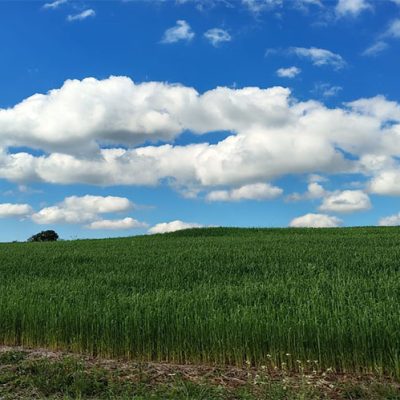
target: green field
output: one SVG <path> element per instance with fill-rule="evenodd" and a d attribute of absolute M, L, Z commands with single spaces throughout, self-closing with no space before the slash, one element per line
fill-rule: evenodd
<path fill-rule="evenodd" d="M 365 372 L 381 372 L 400 377 L 400 230 L 395 228 L 281 229 L 235 229 L 211 228 L 189 230 L 169 234 L 116 239 L 68 241 L 53 243 L 17 243 L 0 245 L 0 344 L 59 349 L 108 357 L 124 357 L 140 361 L 150 360 L 180 363 L 212 363 L 242 365 L 267 365 L 295 369 L 308 363 L 316 368 L 332 368 L 338 371 Z"/>

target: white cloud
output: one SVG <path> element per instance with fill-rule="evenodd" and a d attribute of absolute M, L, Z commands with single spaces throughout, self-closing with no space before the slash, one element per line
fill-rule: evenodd
<path fill-rule="evenodd" d="M 246 7 L 247 7 L 249 11 L 255 14 L 258 14 L 263 11 L 267 9 L 272 9 L 276 7 L 280 6 L 283 4 L 283 0 L 242 0 L 242 4 Z"/>
<path fill-rule="evenodd" d="M 231 41 L 232 39 L 231 35 L 225 30 L 217 28 L 207 30 L 204 34 L 205 38 L 215 47 L 217 47 L 222 43 Z"/>
<path fill-rule="evenodd" d="M 94 17 L 96 14 L 94 10 L 92 9 L 86 9 L 80 13 L 72 15 L 68 15 L 67 17 L 67 21 L 71 22 L 76 21 L 81 21 L 90 17 Z"/>
<path fill-rule="evenodd" d="M 63 184 L 81 183 L 105 186 L 112 185 L 155 185 L 166 182 L 183 192 L 188 189 L 209 192 L 224 185 L 227 191 L 257 182 L 268 182 L 289 174 L 305 174 L 362 173 L 374 182 L 386 171 L 400 169 L 397 158 L 400 154 L 400 129 L 399 104 L 381 96 L 349 102 L 345 107 L 329 108 L 317 101 L 300 101 L 292 97 L 289 89 L 281 87 L 264 88 L 252 87 L 238 88 L 218 87 L 200 94 L 194 88 L 173 84 L 151 82 L 136 84 L 126 77 L 112 77 L 102 80 L 91 78 L 67 81 L 62 87 L 45 94 L 37 94 L 8 109 L 0 109 L 0 178 L 24 184 L 36 181 Z M 172 141 L 186 130 L 199 135 L 210 132 L 221 131 L 227 132 L 227 137 L 215 144 L 203 143 L 179 145 L 158 143 Z M 34 148 L 43 151 L 43 155 L 35 155 L 24 152 L 9 153 L 16 147 Z M 145 141 L 154 141 L 157 145 L 139 146 Z"/>
<path fill-rule="evenodd" d="M 135 85 L 130 78 L 123 77 L 112 77 L 104 80 L 89 78 L 82 80 L 67 80 L 60 89 L 53 90 L 44 95 L 37 93 L 10 109 L 0 109 L 0 150 L 2 144 L 11 145 L 24 144 L 29 147 L 42 149 L 51 152 L 69 152 L 87 154 L 98 149 L 99 144 L 124 144 L 133 145 L 146 140 L 170 140 L 182 131 L 182 123 L 178 118 L 181 109 L 196 101 L 197 93 L 191 88 L 154 82 Z"/>
<path fill-rule="evenodd" d="M 396 102 L 392 101 L 388 101 L 384 96 L 379 95 L 372 98 L 365 99 L 365 98 L 350 102 L 345 104 L 349 107 L 355 112 L 359 113 L 363 115 L 369 115 L 373 117 L 377 118 L 383 122 L 389 121 L 393 121 L 400 122 L 400 105 Z"/>
<path fill-rule="evenodd" d="M 294 9 L 305 10 L 310 6 L 314 6 L 323 7 L 321 0 L 241 0 L 242 5 L 255 15 L 257 15 L 264 11 L 276 10 L 281 8 L 285 5 L 294 8 Z"/>
<path fill-rule="evenodd" d="M 154 234 L 172 232 L 187 229 L 195 228 L 199 228 L 203 227 L 203 225 L 195 223 L 189 223 L 178 220 L 177 220 L 169 222 L 157 224 L 149 229 L 147 233 Z"/>
<path fill-rule="evenodd" d="M 290 227 L 309 227 L 314 228 L 333 227 L 337 227 L 341 225 L 342 221 L 336 217 L 323 214 L 318 214 L 310 213 L 305 215 L 295 218 L 290 222 Z"/>
<path fill-rule="evenodd" d="M 122 212 L 130 210 L 134 205 L 126 198 L 110 196 L 105 196 L 107 197 L 86 195 L 81 197 L 73 196 L 65 198 L 64 201 L 54 206 L 44 208 L 32 215 L 32 220 L 36 223 L 41 224 L 70 223 L 74 224 L 91 222 L 98 219 L 98 214 Z"/>
<path fill-rule="evenodd" d="M 300 47 L 291 47 L 288 52 L 303 58 L 310 59 L 315 66 L 331 66 L 337 69 L 343 68 L 346 64 L 345 60 L 338 54 L 334 53 L 330 50 L 313 47 L 308 48 Z"/>
<path fill-rule="evenodd" d="M 319 211 L 341 213 L 348 213 L 367 210 L 371 208 L 371 203 L 367 194 L 360 190 L 328 191 L 323 188 L 319 183 L 314 181 L 309 183 L 306 192 L 302 194 L 296 193 L 291 194 L 287 198 L 288 201 L 310 200 L 322 199 L 322 203 L 319 208 Z"/>
<path fill-rule="evenodd" d="M 94 221 L 87 225 L 86 228 L 95 230 L 97 229 L 108 230 L 124 230 L 136 228 L 142 228 L 147 227 L 147 224 L 141 222 L 127 216 L 126 218 L 114 220 L 103 219 Z"/>
<path fill-rule="evenodd" d="M 371 208 L 370 200 L 367 194 L 360 190 L 345 190 L 343 191 L 336 191 L 327 195 L 324 199 L 319 209 L 322 211 L 328 212 L 351 213 L 349 212 L 362 211 L 367 210 Z"/>
<path fill-rule="evenodd" d="M 4 204 L 0 204 L 0 218 L 17 217 L 22 217 L 27 216 L 32 213 L 32 207 L 27 204 L 20 204 L 2 203 Z"/>
<path fill-rule="evenodd" d="M 55 9 L 59 7 L 61 5 L 67 3 L 68 0 L 56 0 L 54 1 L 49 3 L 45 3 L 43 6 L 44 9 Z"/>
<path fill-rule="evenodd" d="M 400 225 L 400 213 L 397 214 L 381 218 L 378 223 L 381 226 L 396 226 Z"/>
<path fill-rule="evenodd" d="M 283 68 L 279 68 L 276 72 L 279 77 L 292 78 L 293 78 L 300 74 L 301 70 L 301 69 L 295 66 L 291 66 L 293 67 Z"/>
<path fill-rule="evenodd" d="M 369 185 L 369 190 L 373 193 L 381 195 L 389 195 L 400 196 L 400 169 L 392 169 L 388 168 L 390 169 L 380 171 L 374 176 Z"/>
<path fill-rule="evenodd" d="M 396 19 L 391 22 L 388 28 L 383 36 L 388 37 L 397 38 L 395 39 L 400 38 L 400 18 L 398 19 Z"/>
<path fill-rule="evenodd" d="M 296 193 L 290 195 L 285 198 L 289 201 L 311 200 L 312 200 L 324 197 L 327 193 L 323 187 L 316 181 L 316 177 L 313 177 L 313 179 L 308 185 L 307 190 L 306 192 L 302 194 Z"/>
<path fill-rule="evenodd" d="M 310 174 L 308 177 L 308 182 L 311 183 L 327 182 L 328 180 L 329 179 L 325 177 L 314 173 L 315 174 Z"/>
<path fill-rule="evenodd" d="M 367 56 L 375 56 L 388 48 L 388 44 L 385 41 L 379 40 L 363 51 L 362 55 Z"/>
<path fill-rule="evenodd" d="M 376 42 L 366 49 L 361 55 L 368 56 L 376 56 L 385 50 L 390 46 L 387 42 L 388 39 L 400 39 L 400 17 L 391 21 L 387 28 L 383 33 L 378 36 Z"/>
<path fill-rule="evenodd" d="M 105 197 L 99 196 L 86 195 L 81 197 L 76 196 L 66 197 L 62 204 L 68 209 L 75 210 L 81 210 L 90 211 L 96 213 L 109 213 L 120 212 L 130 210 L 133 206 L 132 202 L 126 198 L 122 197 L 108 196 Z"/>
<path fill-rule="evenodd" d="M 273 199 L 279 196 L 283 193 L 283 189 L 264 183 L 257 183 L 255 184 L 249 184 L 235 189 L 229 190 L 220 190 L 212 191 L 206 195 L 206 199 L 209 201 L 229 201 L 252 200 L 264 200 Z"/>
<path fill-rule="evenodd" d="M 192 30 L 190 26 L 186 21 L 182 20 L 177 20 L 175 26 L 170 28 L 166 30 L 161 41 L 161 43 L 169 44 L 177 42 L 183 40 L 190 41 L 194 38 L 195 34 Z"/>
<path fill-rule="evenodd" d="M 315 83 L 313 92 L 321 95 L 324 97 L 332 97 L 337 95 L 344 89 L 340 86 L 338 86 L 332 85 L 328 83 L 320 83 Z"/>
<path fill-rule="evenodd" d="M 348 16 L 355 17 L 359 15 L 362 12 L 366 10 L 372 9 L 372 5 L 370 4 L 368 0 L 338 0 L 336 7 L 336 14 L 340 17 Z"/>
<path fill-rule="evenodd" d="M 32 215 L 32 219 L 35 223 L 40 224 L 50 224 L 61 223 L 76 224 L 85 223 L 90 221 L 96 218 L 96 215 L 92 212 L 76 210 L 70 210 L 61 206 L 53 206 L 44 208 L 38 212 L 37 212 Z"/>

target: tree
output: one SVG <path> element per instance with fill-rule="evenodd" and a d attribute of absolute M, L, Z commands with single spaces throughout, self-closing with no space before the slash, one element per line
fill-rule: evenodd
<path fill-rule="evenodd" d="M 53 230 L 49 230 L 45 231 L 42 231 L 32 236 L 28 239 L 28 242 L 44 242 L 57 241 L 59 237 L 57 233 Z"/>

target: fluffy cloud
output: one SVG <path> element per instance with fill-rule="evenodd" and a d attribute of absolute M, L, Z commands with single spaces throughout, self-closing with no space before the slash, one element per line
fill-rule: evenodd
<path fill-rule="evenodd" d="M 334 53 L 330 50 L 313 47 L 308 48 L 298 47 L 293 47 L 289 49 L 289 52 L 298 56 L 299 57 L 309 59 L 314 65 L 319 67 L 324 66 L 331 66 L 337 69 L 343 68 L 346 64 L 345 60 L 338 54 Z"/>
<path fill-rule="evenodd" d="M 322 199 L 322 203 L 318 209 L 325 212 L 330 212 L 347 213 L 371 209 L 371 203 L 368 195 L 364 192 L 360 190 L 328 191 L 324 189 L 322 185 L 315 181 L 309 183 L 306 192 L 302 194 L 294 193 L 288 196 L 287 200 L 291 201 L 308 200 Z"/>
<path fill-rule="evenodd" d="M 182 20 L 178 20 L 175 26 L 170 28 L 166 30 L 161 41 L 161 43 L 169 44 L 184 40 L 185 41 L 189 41 L 193 39 L 195 35 L 190 26 L 186 21 Z"/>
<path fill-rule="evenodd" d="M 369 190 L 373 193 L 384 195 L 391 195 L 400 196 L 400 169 L 389 169 L 387 170 L 379 171 L 376 175 L 371 181 L 369 186 Z"/>
<path fill-rule="evenodd" d="M 196 100 L 197 93 L 190 88 L 154 82 L 136 85 L 127 77 L 111 77 L 100 81 L 93 78 L 66 81 L 60 89 L 52 90 L 47 95 L 36 94 L 26 99 L 11 109 L 0 109 L 0 145 L 23 145 L 51 152 L 87 153 L 97 151 L 99 144 L 124 144 L 133 145 L 148 140 L 170 140 L 182 131 L 182 124 L 178 117 L 183 106 Z"/>
<path fill-rule="evenodd" d="M 372 7 L 368 0 L 338 0 L 338 2 L 336 6 L 336 14 L 340 17 L 346 16 L 350 16 L 354 17 L 359 15 L 360 13 L 364 11 L 372 8 Z"/>
<path fill-rule="evenodd" d="M 20 204 L 2 203 L 4 204 L 0 204 L 0 218 L 15 217 L 23 217 L 28 215 L 32 213 L 32 208 L 27 204 Z"/>
<path fill-rule="evenodd" d="M 67 17 L 67 21 L 71 22 L 76 21 L 81 21 L 90 17 L 94 17 L 96 14 L 94 10 L 92 9 L 86 9 L 80 13 L 72 15 L 68 15 Z"/>
<path fill-rule="evenodd" d="M 294 193 L 288 196 L 287 195 L 287 200 L 291 201 L 310 200 L 321 198 L 327 194 L 325 190 L 318 182 L 314 181 L 308 184 L 307 190 L 304 194 Z"/>
<path fill-rule="evenodd" d="M 263 183 L 256 183 L 243 186 L 239 188 L 233 189 L 229 191 L 225 190 L 221 190 L 213 191 L 207 194 L 206 199 L 209 201 L 229 201 L 252 200 L 264 200 L 276 198 L 282 194 L 283 190 L 280 188 Z"/>
<path fill-rule="evenodd" d="M 124 230 L 136 228 L 142 228 L 147 227 L 147 224 L 138 221 L 130 217 L 126 217 L 126 218 L 114 220 L 103 219 L 92 222 L 86 226 L 89 229 L 98 230 L 96 229 L 107 230 Z"/>
<path fill-rule="evenodd" d="M 154 234 L 172 232 L 187 229 L 195 228 L 199 228 L 203 227 L 203 225 L 195 223 L 189 223 L 178 220 L 177 220 L 169 222 L 157 224 L 149 229 L 147 233 Z"/>
<path fill-rule="evenodd" d="M 64 201 L 55 206 L 47 207 L 32 215 L 32 219 L 35 223 L 42 224 L 67 223 L 75 224 L 93 221 L 98 219 L 98 214 L 121 212 L 128 211 L 134 206 L 127 198 L 109 196 L 105 197 L 87 195 L 82 197 L 74 196 L 65 198 Z"/>
<path fill-rule="evenodd" d="M 82 183 L 97 185 L 156 185 L 164 181 L 177 188 L 193 188 L 210 191 L 217 186 L 241 187 L 256 182 L 269 182 L 288 174 L 304 174 L 361 173 L 371 177 L 373 187 L 378 187 L 377 181 L 390 171 L 400 170 L 397 159 L 400 152 L 399 104 L 380 96 L 369 99 L 359 99 L 340 108 L 331 109 L 316 101 L 297 101 L 285 87 L 275 87 L 266 89 L 254 87 L 236 89 L 221 87 L 199 94 L 194 88 L 157 82 L 136 84 L 126 77 L 111 77 L 103 80 L 90 79 L 67 81 L 62 87 L 45 94 L 37 94 L 8 109 L 0 109 L 0 177 L 23 184 L 34 181 L 63 184 Z M 227 137 L 215 144 L 203 143 L 179 145 L 161 143 L 173 140 L 187 130 L 199 135 L 215 131 L 229 132 Z M 26 147 L 44 151 L 40 156 L 26 152 L 9 152 L 16 147 Z M 139 146 L 143 141 L 154 141 L 156 145 Z"/>
<path fill-rule="evenodd" d="M 305 215 L 295 218 L 290 222 L 290 227 L 310 227 L 314 228 L 333 227 L 338 227 L 343 222 L 336 217 L 323 214 L 318 214 L 310 213 Z"/>
<path fill-rule="evenodd" d="M 225 30 L 218 28 L 213 28 L 208 30 L 204 33 L 204 37 L 215 47 L 218 47 L 218 45 L 224 42 L 228 42 L 232 40 L 232 38 L 230 34 Z"/>
<path fill-rule="evenodd" d="M 396 226 L 400 225 L 400 213 L 386 217 L 384 217 L 380 219 L 378 224 L 381 226 Z"/>
<path fill-rule="evenodd" d="M 364 115 L 369 115 L 375 117 L 383 122 L 390 121 L 400 122 L 400 105 L 393 101 L 389 101 L 383 96 L 379 95 L 372 98 L 366 99 L 361 99 L 351 102 L 347 103 L 347 106 L 351 108 L 354 111 Z"/>
<path fill-rule="evenodd" d="M 371 208 L 370 200 L 367 194 L 360 190 L 346 190 L 342 191 L 338 191 L 328 194 L 324 199 L 319 209 L 326 212 L 334 212 L 347 213 L 351 212 L 367 210 Z"/>
<path fill-rule="evenodd" d="M 293 67 L 283 68 L 279 68 L 276 72 L 279 77 L 289 78 L 293 78 L 300 74 L 301 70 L 301 69 L 295 66 L 291 66 Z"/>

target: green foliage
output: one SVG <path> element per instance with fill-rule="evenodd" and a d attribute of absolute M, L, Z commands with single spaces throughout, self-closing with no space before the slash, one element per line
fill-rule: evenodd
<path fill-rule="evenodd" d="M 22 351 L 16 351 L 10 350 L 12 351 L 0 352 L 0 366 L 4 364 L 13 364 L 25 359 L 26 355 L 26 353 Z"/>
<path fill-rule="evenodd" d="M 57 233 L 55 231 L 51 230 L 45 230 L 47 231 L 42 231 L 32 236 L 28 239 L 28 242 L 50 242 L 57 241 L 59 237 Z"/>
<path fill-rule="evenodd" d="M 48 396 L 60 393 L 65 395 L 84 398 L 98 395 L 104 392 L 108 385 L 108 382 L 103 373 L 95 370 L 90 373 L 85 371 L 84 364 L 72 358 L 67 358 L 61 361 L 50 361 L 45 359 L 32 361 L 21 367 L 19 371 L 20 375 L 31 377 L 31 382 L 43 395 Z"/>
<path fill-rule="evenodd" d="M 169 234 L 117 239 L 59 242 L 49 246 L 30 244 L 0 244 L 0 344 L 39 346 L 83 352 L 94 355 L 156 361 L 244 364 L 276 366 L 296 370 L 300 360 L 316 369 L 329 368 L 339 371 L 370 371 L 400 376 L 400 231 L 395 228 L 304 229 L 237 229 L 212 228 L 191 230 Z"/>
<path fill-rule="evenodd" d="M 2 353 L 3 359 L 10 361 L 0 366 L 0 399 L 5 400 L 51 399 L 56 400 L 78 399 L 161 400 L 262 400 L 322 400 L 326 399 L 347 400 L 351 399 L 370 400 L 400 400 L 399 384 L 386 378 L 380 379 L 371 375 L 360 377 L 353 375 L 339 375 L 323 373 L 311 374 L 306 373 L 290 374 L 283 370 L 271 372 L 265 369 L 221 367 L 217 369 L 203 366 L 183 366 L 149 363 L 139 364 L 108 360 L 104 360 L 46 352 L 23 352 L 23 358 L 15 356 L 15 350 Z"/>

